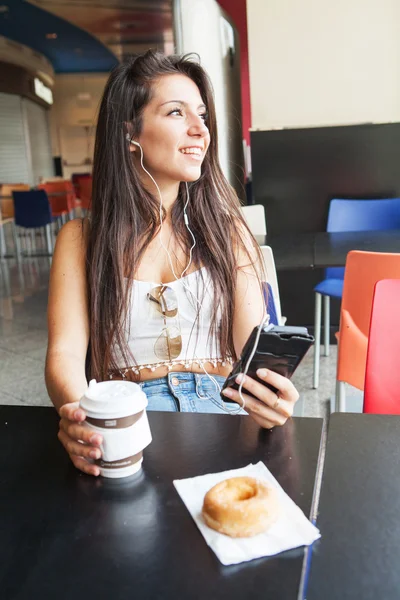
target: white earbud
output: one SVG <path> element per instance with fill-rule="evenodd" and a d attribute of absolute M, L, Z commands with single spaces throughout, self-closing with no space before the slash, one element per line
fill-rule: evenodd
<path fill-rule="evenodd" d="M 130 134 L 128 132 L 126 135 L 126 140 L 131 144 L 133 144 L 141 148 L 141 146 L 139 142 L 133 140 Z"/>

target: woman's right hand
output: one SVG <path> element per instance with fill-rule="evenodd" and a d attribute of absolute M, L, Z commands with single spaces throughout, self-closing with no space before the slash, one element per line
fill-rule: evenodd
<path fill-rule="evenodd" d="M 85 473 L 97 476 L 101 473 L 98 466 L 89 461 L 101 458 L 101 453 L 100 446 L 103 440 L 101 435 L 94 433 L 92 429 L 87 428 L 83 423 L 86 417 L 85 413 L 80 407 L 77 401 L 72 403 L 64 404 L 59 411 L 60 417 L 59 430 L 58 437 L 69 455 L 75 467 Z"/>

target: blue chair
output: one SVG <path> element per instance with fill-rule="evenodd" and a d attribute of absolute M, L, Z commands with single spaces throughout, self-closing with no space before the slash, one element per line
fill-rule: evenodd
<path fill-rule="evenodd" d="M 266 310 L 270 317 L 269 323 L 274 325 L 278 325 L 280 324 L 278 319 L 276 306 L 274 297 L 271 285 L 267 282 L 263 282 L 263 287 L 264 299 L 266 306 Z"/>
<path fill-rule="evenodd" d="M 259 246 L 262 254 L 264 271 L 266 278 L 266 280 L 269 284 L 271 286 L 277 320 L 277 325 L 285 325 L 286 321 L 286 317 L 282 316 L 278 281 L 273 252 L 271 246 Z"/>
<path fill-rule="evenodd" d="M 13 191 L 14 211 L 14 225 L 13 229 L 15 250 L 17 255 L 17 260 L 20 260 L 21 256 L 20 243 L 16 226 L 32 230 L 39 228 L 45 228 L 47 247 L 48 254 L 52 255 L 53 251 L 52 234 L 51 226 L 53 219 L 49 202 L 46 192 L 43 190 L 34 190 L 32 191 Z"/>
<path fill-rule="evenodd" d="M 327 228 L 327 232 L 387 230 L 400 228 L 400 198 L 364 200 L 332 199 L 329 208 Z M 319 369 L 321 334 L 321 311 L 322 295 L 324 298 L 324 355 L 329 356 L 330 320 L 330 297 L 342 298 L 343 291 L 344 267 L 337 267 L 325 269 L 325 279 L 314 288 L 315 294 L 315 334 L 313 388 L 318 388 L 319 382 Z"/>

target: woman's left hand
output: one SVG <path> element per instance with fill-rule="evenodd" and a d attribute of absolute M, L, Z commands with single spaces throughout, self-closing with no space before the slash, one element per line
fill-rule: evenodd
<path fill-rule="evenodd" d="M 272 371 L 265 369 L 258 369 L 257 376 L 263 381 L 270 384 L 278 390 L 277 394 L 271 390 L 266 386 L 248 376 L 245 376 L 242 388 L 242 395 L 245 401 L 245 409 L 260 426 L 264 428 L 270 429 L 276 426 L 282 426 L 292 416 L 295 403 L 299 398 L 299 394 L 291 381 L 287 378 Z M 222 392 L 225 396 L 241 405 L 243 404 L 238 391 L 228 387 Z M 240 384 L 242 376 L 241 374 L 236 377 L 236 383 Z M 252 396 L 245 393 L 246 389 Z"/>

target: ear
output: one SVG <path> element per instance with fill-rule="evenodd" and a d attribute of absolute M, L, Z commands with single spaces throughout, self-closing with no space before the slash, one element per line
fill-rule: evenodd
<path fill-rule="evenodd" d="M 133 144 L 129 141 L 133 138 L 134 133 L 133 128 L 133 124 L 130 122 L 125 122 L 124 125 L 125 134 L 124 135 L 126 142 L 129 146 L 129 151 L 131 152 L 135 152 L 137 148 L 138 147 Z"/>

